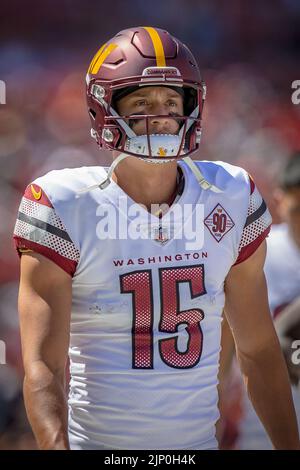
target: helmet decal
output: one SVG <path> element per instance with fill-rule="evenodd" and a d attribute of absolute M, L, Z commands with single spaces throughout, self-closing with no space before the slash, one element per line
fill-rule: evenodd
<path fill-rule="evenodd" d="M 95 63 L 95 62 L 97 59 L 102 53 L 107 44 L 108 43 L 104 43 L 94 56 L 92 60 L 88 69 L 88 73 L 91 73 L 91 71 Z"/>
<path fill-rule="evenodd" d="M 93 74 L 97 74 L 98 73 L 101 66 L 110 53 L 112 52 L 119 46 L 116 44 L 109 44 L 106 48 L 105 45 L 101 47 L 91 65 L 89 71 L 89 73 Z"/>

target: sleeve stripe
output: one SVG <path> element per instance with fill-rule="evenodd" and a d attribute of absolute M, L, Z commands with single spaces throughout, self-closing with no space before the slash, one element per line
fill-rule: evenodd
<path fill-rule="evenodd" d="M 58 216 L 55 212 L 54 209 L 47 206 L 38 202 L 30 200 L 23 196 L 20 206 L 19 211 L 27 215 L 50 224 L 63 230 L 67 230 L 64 226 Z"/>
<path fill-rule="evenodd" d="M 260 206 L 257 210 L 247 217 L 246 222 L 244 228 L 245 228 L 258 219 L 264 214 L 267 209 L 266 203 L 263 199 L 262 202 Z"/>
<path fill-rule="evenodd" d="M 39 228 L 33 226 L 29 224 L 18 219 L 16 223 L 14 234 L 14 238 L 20 240 L 24 240 L 24 246 L 27 247 L 27 242 L 33 242 L 42 246 L 49 248 L 53 253 L 55 252 L 68 259 L 78 262 L 80 258 L 80 254 L 72 242 L 67 241 L 48 232 Z"/>
<path fill-rule="evenodd" d="M 23 252 L 34 251 L 47 257 L 67 272 L 73 276 L 76 272 L 77 266 L 80 260 L 80 248 L 76 247 L 65 226 L 44 191 L 36 184 L 32 183 L 26 189 L 21 201 L 13 235 L 15 246 L 20 257 Z"/>
<path fill-rule="evenodd" d="M 23 222 L 27 223 L 33 226 L 43 230 L 59 237 L 69 242 L 73 243 L 67 232 L 47 223 L 33 217 L 27 215 L 19 211 L 18 214 L 18 219 Z"/>

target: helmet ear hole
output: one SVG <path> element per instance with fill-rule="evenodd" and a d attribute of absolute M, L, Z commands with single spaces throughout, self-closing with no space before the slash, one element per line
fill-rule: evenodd
<path fill-rule="evenodd" d="M 184 90 L 185 95 L 184 100 L 184 111 L 185 115 L 189 116 L 197 106 L 197 91 L 191 88 L 185 87 Z"/>

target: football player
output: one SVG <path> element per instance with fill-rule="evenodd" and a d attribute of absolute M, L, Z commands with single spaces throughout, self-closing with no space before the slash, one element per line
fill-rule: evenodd
<path fill-rule="evenodd" d="M 202 112 L 206 89 L 194 57 L 187 47 L 166 31 L 151 27 L 139 27 L 123 30 L 102 46 L 93 58 L 86 77 L 88 110 L 92 126 L 92 136 L 100 147 L 112 151 L 113 162 L 108 171 L 99 166 L 52 171 L 30 183 L 22 199 L 14 234 L 15 243 L 21 258 L 19 306 L 25 376 L 24 391 L 27 413 L 40 449 L 216 449 L 215 424 L 218 418 L 217 376 L 219 359 L 221 318 L 224 307 L 235 336 L 242 370 L 247 380 L 252 401 L 276 448 L 297 449 L 299 440 L 287 371 L 269 312 L 264 274 L 265 242 L 271 223 L 270 214 L 255 184 L 243 169 L 222 162 L 194 161 L 190 157 L 199 149 Z M 67 404 L 64 381 L 68 349 L 70 361 L 70 390 Z"/>
<path fill-rule="evenodd" d="M 281 188 L 275 191 L 279 214 L 283 222 L 273 226 L 267 242 L 268 248 L 265 266 L 265 272 L 267 283 L 270 308 L 289 372 L 292 388 L 293 398 L 299 425 L 300 419 L 300 392 L 298 386 L 300 375 L 300 367 L 295 348 L 300 346 L 300 223 L 300 153 L 298 152 L 291 157 L 282 174 L 280 183 Z M 273 447 L 261 424 L 256 416 L 249 400 L 244 395 L 243 404 L 244 410 L 240 428 L 240 434 L 237 446 L 241 449 L 269 449 Z M 282 423 L 278 422 L 279 428 Z"/>

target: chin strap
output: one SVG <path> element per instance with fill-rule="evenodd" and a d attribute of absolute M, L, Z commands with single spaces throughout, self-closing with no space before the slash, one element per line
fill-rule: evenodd
<path fill-rule="evenodd" d="M 102 190 L 109 186 L 109 185 L 111 181 L 111 177 L 114 170 L 119 163 L 121 161 L 128 157 L 129 157 L 129 155 L 124 153 L 121 153 L 112 163 L 109 168 L 105 179 L 101 182 L 90 186 L 85 188 L 78 191 L 76 192 L 79 194 L 85 193 L 98 188 Z"/>
<path fill-rule="evenodd" d="M 77 194 L 82 194 L 98 188 L 102 190 L 109 186 L 111 179 L 112 174 L 114 170 L 119 163 L 121 161 L 130 156 L 126 153 L 122 153 L 114 160 L 108 170 L 106 177 L 102 182 L 98 183 L 77 191 Z M 214 185 L 208 182 L 204 177 L 202 173 L 198 167 L 193 160 L 189 157 L 184 157 L 183 160 L 186 163 L 193 173 L 197 180 L 197 181 L 203 190 L 210 190 L 216 193 L 222 193 L 223 191 Z M 146 158 L 142 160 L 147 161 Z"/>
<path fill-rule="evenodd" d="M 200 186 L 204 190 L 210 190 L 216 193 L 221 193 L 222 191 L 214 185 L 208 182 L 204 177 L 201 171 L 190 157 L 183 157 L 182 160 L 186 163 L 193 173 L 197 180 Z M 111 176 L 118 163 L 131 155 L 122 152 L 112 163 L 109 168 L 106 177 L 102 182 L 95 184 L 80 190 L 76 194 L 81 194 L 97 188 L 102 190 L 108 187 L 111 181 Z M 119 119 L 118 122 L 123 128 L 127 135 L 129 147 L 131 143 L 136 145 L 137 149 L 145 147 L 149 143 L 140 141 L 147 136 L 137 136 L 124 119 Z M 177 137 L 178 141 L 181 142 L 183 131 L 187 132 L 190 128 L 194 121 L 194 118 L 198 116 L 199 110 L 199 106 L 197 106 L 190 115 L 188 120 L 186 126 L 182 126 Z M 149 158 L 142 158 L 142 151 L 140 158 L 144 161 L 150 163 L 166 163 L 172 160 L 156 160 Z M 115 117 L 120 117 L 113 107 L 110 107 L 110 114 Z M 105 100 L 101 99 L 101 102 L 107 111 L 108 106 Z M 152 140 L 159 136 L 155 135 L 149 136 Z M 161 144 L 158 141 L 158 151 L 162 148 Z M 165 135 L 166 138 L 171 136 Z"/>
<path fill-rule="evenodd" d="M 183 158 L 183 161 L 186 163 L 193 173 L 202 189 L 206 190 L 210 190 L 216 193 L 219 193 L 224 192 L 223 191 L 214 185 L 208 182 L 204 177 L 202 173 L 198 167 L 195 163 L 189 156 Z"/>
<path fill-rule="evenodd" d="M 204 177 L 201 171 L 195 163 L 189 156 L 181 158 L 187 165 L 190 169 L 196 178 L 200 186 L 204 190 L 210 190 L 216 193 L 224 192 L 214 185 L 208 182 Z M 85 188 L 78 191 L 77 194 L 82 194 L 98 188 L 102 190 L 108 187 L 111 181 L 112 174 L 116 167 L 121 161 L 130 156 L 125 153 L 121 153 L 112 163 L 109 168 L 106 177 L 103 181 Z M 121 124 L 128 135 L 129 132 L 128 144 L 131 138 L 133 142 L 134 141 L 145 137 L 147 136 L 137 136 L 122 119 Z M 142 154 L 139 158 L 146 162 L 151 163 L 166 163 L 171 160 L 156 160 L 144 158 L 143 159 Z M 193 122 L 191 118 L 186 126 L 186 130 L 188 130 Z M 193 112 L 190 117 L 196 116 L 198 112 L 198 106 Z M 182 137 L 183 128 L 182 128 L 177 138 L 181 139 Z M 159 136 L 157 135 L 151 135 L 152 140 L 153 139 Z M 111 112 L 116 115 L 118 114 L 111 108 Z M 165 138 L 170 137 L 166 135 Z"/>

